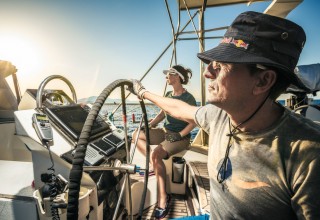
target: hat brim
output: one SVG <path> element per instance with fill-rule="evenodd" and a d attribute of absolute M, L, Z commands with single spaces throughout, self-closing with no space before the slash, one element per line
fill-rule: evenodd
<path fill-rule="evenodd" d="M 260 55 L 249 52 L 244 49 L 233 47 L 235 46 L 224 44 L 219 44 L 218 46 L 210 50 L 197 54 L 198 58 L 202 60 L 204 63 L 208 64 L 213 61 L 223 62 L 227 63 L 260 64 L 277 68 L 282 70 L 286 73 L 285 76 L 292 84 L 305 91 L 310 93 L 310 89 L 305 86 L 294 72 L 287 68 L 287 67 L 280 64 Z"/>
<path fill-rule="evenodd" d="M 165 74 L 165 75 L 169 72 L 171 71 L 169 70 L 163 70 L 163 74 Z"/>

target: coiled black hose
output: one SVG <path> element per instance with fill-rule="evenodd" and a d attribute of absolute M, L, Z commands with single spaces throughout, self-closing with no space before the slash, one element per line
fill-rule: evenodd
<path fill-rule="evenodd" d="M 52 220 L 60 220 L 58 209 L 59 208 L 54 207 L 54 198 L 52 197 L 50 197 L 50 205 Z"/>
<path fill-rule="evenodd" d="M 53 220 L 60 220 L 59 211 L 58 213 L 58 208 L 54 207 L 54 200 L 57 195 L 58 195 L 58 191 L 56 183 L 56 178 L 54 166 L 54 161 L 52 157 L 52 152 L 51 154 L 50 146 L 48 142 L 44 142 L 48 149 L 50 158 L 52 165 L 48 170 L 48 171 L 52 172 L 48 175 L 50 175 L 50 181 L 47 183 L 49 187 L 50 201 L 50 208 L 52 219 Z"/>

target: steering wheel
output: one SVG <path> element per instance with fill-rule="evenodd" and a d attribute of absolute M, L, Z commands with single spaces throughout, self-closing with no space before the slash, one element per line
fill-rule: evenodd
<path fill-rule="evenodd" d="M 97 117 L 101 109 L 107 98 L 111 93 L 114 90 L 118 87 L 121 87 L 122 111 L 125 131 L 126 145 L 127 156 L 126 157 L 128 165 L 130 162 L 130 156 L 127 137 L 126 122 L 126 111 L 125 90 L 125 86 L 132 86 L 132 82 L 128 80 L 121 79 L 115 81 L 105 88 L 103 91 L 98 97 L 92 107 L 85 122 L 82 130 L 76 147 L 74 156 L 72 166 L 69 177 L 69 190 L 68 197 L 67 218 L 68 220 L 78 219 L 79 199 L 79 195 L 81 180 L 83 172 L 83 165 L 87 147 L 89 139 L 93 124 Z M 141 99 L 140 105 L 143 115 L 144 122 L 146 135 L 146 172 L 144 184 L 144 188 L 141 202 L 139 211 L 139 215 L 142 216 L 142 213 L 144 205 L 147 190 L 148 176 L 148 172 L 150 152 L 150 142 L 148 124 L 147 116 L 145 106 L 143 101 Z M 113 218 L 114 220 L 117 214 L 117 211 L 115 211 Z M 129 183 L 129 173 L 126 174 Z M 130 199 L 131 197 L 131 190 L 129 194 Z M 119 202 L 121 199 L 119 197 Z M 125 184 L 125 180 L 123 184 Z"/>
<path fill-rule="evenodd" d="M 55 79 L 59 79 L 63 81 L 67 84 L 71 91 L 73 97 L 73 101 L 76 103 L 77 103 L 77 99 L 75 90 L 73 86 L 69 80 L 62 76 L 58 75 L 51 75 L 43 80 L 39 87 L 37 91 L 36 100 L 36 105 L 38 109 L 42 108 L 42 99 L 44 88 L 51 80 Z"/>

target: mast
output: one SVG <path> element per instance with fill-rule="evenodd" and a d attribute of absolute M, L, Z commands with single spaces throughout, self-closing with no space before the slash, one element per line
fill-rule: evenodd
<path fill-rule="evenodd" d="M 204 52 L 204 46 L 205 48 L 204 41 L 204 8 L 205 8 L 204 6 L 200 9 L 199 14 L 199 53 Z M 200 79 L 201 97 L 201 106 L 204 106 L 206 103 L 206 96 L 205 83 L 205 79 L 202 73 L 204 72 L 204 63 L 200 60 Z"/>
<path fill-rule="evenodd" d="M 204 23 L 204 13 L 206 6 L 207 0 L 203 0 L 203 3 L 199 13 L 199 53 L 204 52 L 205 44 L 204 45 L 205 38 L 203 29 L 204 30 L 205 30 Z M 201 101 L 201 106 L 207 105 L 206 104 L 206 82 L 203 74 L 202 74 L 204 71 L 204 63 L 200 60 L 200 81 Z M 201 128 L 200 131 L 200 139 L 201 141 L 200 146 L 202 146 L 203 147 L 208 145 L 208 136 Z"/>

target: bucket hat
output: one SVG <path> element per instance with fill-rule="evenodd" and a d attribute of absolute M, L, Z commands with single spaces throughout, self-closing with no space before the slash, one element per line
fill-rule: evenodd
<path fill-rule="evenodd" d="M 283 74 L 293 85 L 306 92 L 310 92 L 310 89 L 305 86 L 294 72 L 296 66 L 301 52 L 304 46 L 306 39 L 305 31 L 298 25 L 293 22 L 286 19 L 257 12 L 249 11 L 240 14 L 229 27 L 219 45 L 213 49 L 197 54 L 198 58 L 207 64 L 212 61 L 216 61 L 230 63 L 259 64 L 272 67 L 281 70 L 279 74 Z"/>

